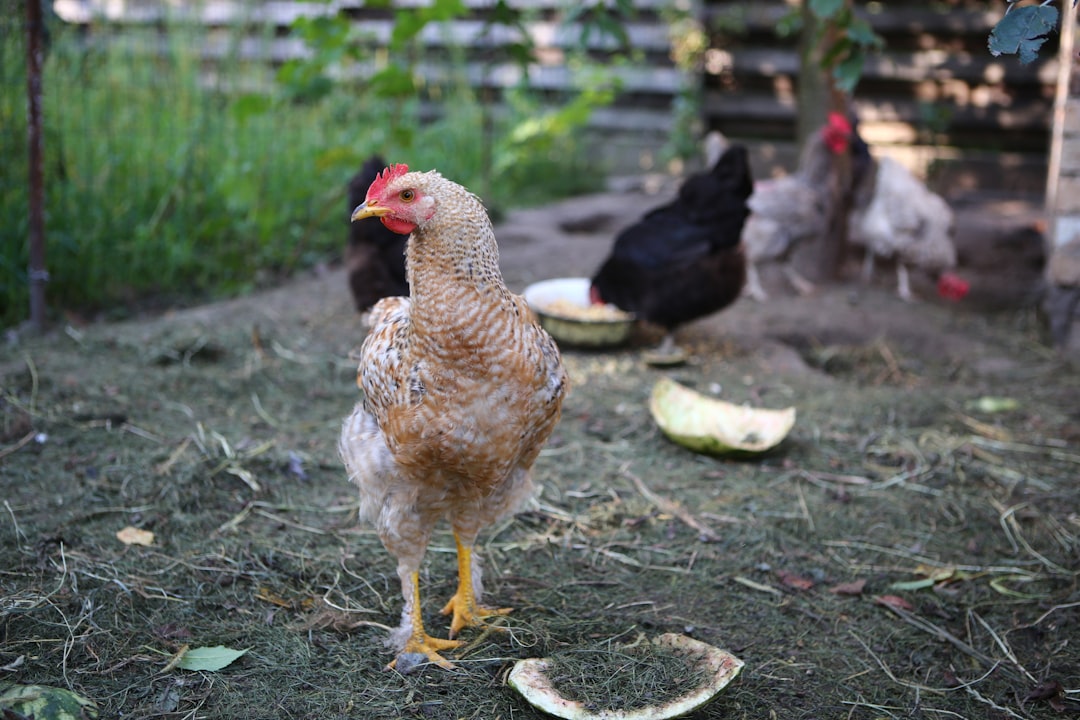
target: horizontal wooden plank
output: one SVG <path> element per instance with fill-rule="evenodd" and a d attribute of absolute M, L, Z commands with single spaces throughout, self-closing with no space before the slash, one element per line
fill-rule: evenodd
<path fill-rule="evenodd" d="M 887 80 L 913 83 L 929 81 L 945 82 L 959 80 L 971 83 L 998 84 L 1031 84 L 1052 85 L 1056 80 L 1058 61 L 1054 57 L 1045 62 L 1023 65 L 1010 58 L 996 58 L 987 53 L 950 52 L 944 49 L 928 49 L 914 52 L 898 51 L 886 51 L 870 54 L 865 63 L 863 74 L 864 80 Z M 735 46 L 728 49 L 714 48 L 710 50 L 705 65 L 706 75 L 718 75 L 729 73 L 739 76 L 753 75 L 762 77 L 799 76 L 799 58 L 794 47 L 745 47 Z"/>
<path fill-rule="evenodd" d="M 1052 103 L 1048 98 L 1029 101 L 1015 107 L 1001 106 L 978 107 L 943 104 L 949 112 L 948 125 L 954 127 L 960 126 L 999 127 L 1006 130 L 1038 130 L 1041 134 L 1048 130 Z M 785 100 L 774 96 L 757 93 L 706 91 L 703 110 L 705 117 L 725 119 L 759 118 L 769 120 L 794 120 L 796 116 L 795 99 Z M 862 122 L 901 122 L 917 126 L 922 122 L 921 103 L 910 98 L 878 97 L 856 99 L 854 104 Z"/>
<path fill-rule="evenodd" d="M 346 2 L 267 2 L 255 4 L 216 0 L 204 3 L 175 5 L 160 3 L 129 5 L 93 0 L 55 0 L 56 14 L 67 23 L 84 25 L 103 22 L 119 25 L 155 25 L 165 22 L 192 24 L 215 28 L 235 26 L 269 26 L 285 30 L 298 19 L 331 16 L 359 5 Z M 516 30 L 503 24 L 494 25 L 484 34 L 485 23 L 483 19 L 463 18 L 446 22 L 430 24 L 423 29 L 419 37 L 426 46 L 496 47 L 521 40 Z M 522 23 L 536 47 L 576 48 L 580 46 L 582 24 L 540 19 Z M 624 23 L 628 41 L 635 49 L 648 52 L 666 52 L 670 46 L 667 29 L 662 23 L 633 21 Z M 389 43 L 394 22 L 391 17 L 358 17 L 355 22 L 358 32 L 383 46 Z M 615 50 L 618 46 L 613 38 L 592 33 L 586 47 L 598 50 Z M 533 3 L 553 10 L 560 7 L 549 1 Z M 473 1 L 473 7 L 489 7 Z"/>
<path fill-rule="evenodd" d="M 926 33 L 934 35 L 973 35 L 985 37 L 1001 17 L 1004 9 L 995 10 L 946 6 L 942 4 L 908 4 L 905 8 L 900 2 L 860 4 L 856 7 L 857 15 L 867 20 L 878 34 L 915 33 Z M 767 2 L 747 3 L 742 0 L 724 2 L 714 0 L 705 2 L 705 20 L 708 27 L 718 29 L 740 26 L 751 32 L 773 32 L 781 20 L 791 13 L 793 7 L 783 2 Z"/>
<path fill-rule="evenodd" d="M 468 62 L 453 65 L 434 61 L 420 61 L 416 67 L 416 73 L 430 83 L 448 83 L 463 78 L 472 86 L 504 89 L 514 87 L 525 81 L 535 90 L 567 91 L 580 87 L 589 80 L 565 65 L 530 65 L 526 71 L 516 63 L 505 62 L 495 63 Z M 238 40 L 228 35 L 211 34 L 204 38 L 196 48 L 200 58 L 207 61 L 230 61 L 283 63 L 287 60 L 310 57 L 311 51 L 301 39 L 292 37 L 243 37 Z M 675 95 L 693 78 L 675 67 L 634 66 L 610 67 L 606 71 L 619 81 L 622 92 Z M 133 54 L 167 54 L 175 51 L 167 39 L 156 35 L 122 35 L 104 41 Z M 383 66 L 372 59 L 340 68 L 336 75 L 343 80 L 361 80 L 373 75 Z"/>

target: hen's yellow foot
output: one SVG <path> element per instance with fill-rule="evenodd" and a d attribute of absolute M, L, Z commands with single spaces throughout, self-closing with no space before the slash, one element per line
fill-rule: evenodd
<path fill-rule="evenodd" d="M 455 665 L 440 655 L 438 651 L 453 649 L 462 645 L 463 641 L 438 638 L 423 633 L 419 635 L 414 635 L 410 637 L 402 651 L 386 668 L 395 669 L 400 658 L 404 655 L 411 654 L 419 654 L 427 657 L 429 661 L 436 664 L 445 669 L 454 669 Z"/>
<path fill-rule="evenodd" d="M 513 608 L 492 608 L 477 604 L 471 592 L 462 593 L 461 587 L 440 612 L 444 615 L 453 615 L 449 634 L 452 639 L 464 628 L 477 626 L 485 624 L 483 619 L 492 616 L 506 615 L 512 612 Z"/>
<path fill-rule="evenodd" d="M 478 604 L 473 589 L 472 566 L 472 551 L 470 546 L 463 543 L 455 531 L 459 577 L 458 590 L 440 612 L 444 615 L 453 614 L 449 636 L 453 639 L 463 628 L 484 625 L 483 618 L 495 615 L 505 615 L 511 612 L 511 608 L 494 609 Z"/>

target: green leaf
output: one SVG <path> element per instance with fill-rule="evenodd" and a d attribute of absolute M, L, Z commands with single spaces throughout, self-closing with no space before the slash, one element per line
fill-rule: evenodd
<path fill-rule="evenodd" d="M 812 13 L 820 19 L 825 20 L 829 19 L 836 15 L 844 6 L 844 0 L 810 0 L 809 5 Z"/>
<path fill-rule="evenodd" d="M 797 8 L 792 8 L 778 20 L 775 29 L 776 34 L 781 37 L 787 37 L 797 35 L 802 29 L 803 25 L 802 16 Z"/>
<path fill-rule="evenodd" d="M 190 649 L 176 666 L 186 670 L 215 672 L 224 668 L 246 653 L 248 649 L 238 650 L 220 646 L 204 647 Z"/>
<path fill-rule="evenodd" d="M 833 68 L 833 76 L 837 86 L 841 90 L 846 93 L 852 94 L 862 74 L 865 58 L 861 52 L 854 52 Z"/>
<path fill-rule="evenodd" d="M 1016 8 L 1006 14 L 993 29 L 989 38 L 988 47 L 992 55 L 997 56 L 1004 54 L 1018 54 L 1021 64 L 1028 64 L 1037 58 L 1039 49 L 1047 41 L 1047 36 L 1057 25 L 1059 12 L 1055 7 L 1046 5 L 1036 5 Z"/>
<path fill-rule="evenodd" d="M 828 68 L 833 66 L 840 62 L 842 58 L 849 57 L 853 50 L 854 46 L 850 39 L 842 35 L 830 46 L 826 48 L 821 60 L 821 67 Z"/>
<path fill-rule="evenodd" d="M 462 0 L 436 0 L 433 4 L 427 11 L 428 20 L 441 21 L 451 20 L 464 14 L 468 11 Z"/>
<path fill-rule="evenodd" d="M 853 17 L 846 31 L 847 35 L 855 44 L 866 47 L 879 48 L 884 45 L 884 41 L 882 37 L 875 33 L 871 25 L 865 20 L 861 18 Z"/>
<path fill-rule="evenodd" d="M 369 81 L 369 86 L 371 90 L 381 97 L 385 98 L 402 97 L 408 97 L 413 95 L 416 89 L 414 76 L 411 72 L 395 65 L 389 65 L 372 76 Z"/>
<path fill-rule="evenodd" d="M 7 718 L 9 710 L 14 717 L 25 717 L 37 720 L 88 720 L 99 717 L 96 704 L 91 700 L 65 689 L 46 686 L 11 685 L 0 688 L 0 714 Z"/>
<path fill-rule="evenodd" d="M 401 50 L 406 43 L 416 37 L 423 29 L 428 20 L 420 13 L 415 11 L 400 11 L 396 14 L 390 43 L 392 48 Z"/>
<path fill-rule="evenodd" d="M 270 110 L 273 103 L 271 98 L 265 95 L 256 93 L 249 93 L 237 97 L 230 107 L 230 111 L 235 119 L 242 125 L 252 118 L 263 114 Z"/>

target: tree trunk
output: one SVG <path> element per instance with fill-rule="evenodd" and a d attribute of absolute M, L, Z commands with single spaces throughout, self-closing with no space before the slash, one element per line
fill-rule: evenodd
<path fill-rule="evenodd" d="M 799 42 L 799 49 L 800 66 L 797 91 L 797 115 L 796 138 L 800 154 L 805 145 L 807 138 L 825 122 L 829 106 L 828 90 L 825 75 L 821 68 L 821 53 L 817 38 L 819 22 L 811 10 L 808 2 L 804 2 L 801 9 L 802 21 L 802 31 Z"/>
<path fill-rule="evenodd" d="M 27 87 L 29 215 L 29 257 L 30 321 L 35 330 L 40 331 L 45 328 L 45 286 L 48 279 L 45 260 L 42 97 L 42 84 L 44 49 L 44 24 L 41 0 L 26 0 L 27 36 Z"/>
<path fill-rule="evenodd" d="M 798 94 L 799 103 L 797 129 L 800 152 L 807 138 L 824 124 L 829 112 L 837 112 L 847 117 L 850 112 L 850 98 L 836 87 L 832 74 L 832 68 L 821 66 L 826 51 L 837 41 L 836 29 L 829 23 L 823 27 L 809 7 L 809 3 L 802 3 L 803 28 L 800 43 L 800 70 Z M 808 269 L 812 279 L 818 282 L 832 282 L 839 278 L 847 255 L 848 219 L 852 205 L 851 157 L 849 153 L 833 154 L 826 214 L 825 233 L 816 246 L 817 252 L 813 264 Z M 845 0 L 849 6 L 852 0 Z"/>

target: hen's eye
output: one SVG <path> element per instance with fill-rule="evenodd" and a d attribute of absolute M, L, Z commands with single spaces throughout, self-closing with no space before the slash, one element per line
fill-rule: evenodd
<path fill-rule="evenodd" d="M 414 191 L 410 189 L 406 189 L 401 192 L 400 195 L 401 200 L 405 202 L 411 202 L 414 198 Z"/>

